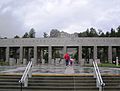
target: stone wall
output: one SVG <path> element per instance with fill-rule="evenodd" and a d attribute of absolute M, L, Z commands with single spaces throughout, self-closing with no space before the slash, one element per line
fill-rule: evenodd
<path fill-rule="evenodd" d="M 48 45 L 55 46 L 66 46 L 64 45 L 69 46 L 120 46 L 120 38 L 90 38 L 92 37 L 88 38 L 89 37 L 85 38 L 26 38 L 10 39 L 0 39 L 0 47 L 13 46 L 35 46 L 33 45 L 40 46 L 50 46 Z"/>

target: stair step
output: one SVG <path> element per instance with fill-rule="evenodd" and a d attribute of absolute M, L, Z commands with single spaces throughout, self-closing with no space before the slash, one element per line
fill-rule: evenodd
<path fill-rule="evenodd" d="M 84 83 L 61 83 L 63 84 L 59 83 L 29 83 L 29 86 L 38 86 L 36 85 L 43 86 L 61 86 L 59 85 L 64 86 L 74 86 L 72 85 L 81 86 L 95 86 L 97 84 L 95 83 L 90 83 L 92 84 Z"/>
<path fill-rule="evenodd" d="M 83 90 L 77 90 L 75 89 L 76 90 L 70 89 L 72 90 L 68 89 L 69 90 L 65 89 L 67 90 L 47 90 L 43 89 L 45 90 L 42 90 L 38 89 L 40 90 L 36 89 L 31 90 L 33 89 L 25 89 L 22 91 L 83 91 Z M 91 89 L 87 90 L 89 89 L 84 89 L 84 90 L 85 91 L 98 91 L 98 89 L 97 89 L 89 90 Z M 9 91 L 20 91 L 20 89 L 9 89 Z M 8 89 L 0 89 L 0 91 L 8 91 Z M 120 90 L 115 90 L 118 91 Z M 110 91 L 111 91 L 111 90 L 110 89 Z"/>
<path fill-rule="evenodd" d="M 19 85 L 21 83 L 17 82 L 0 82 L 0 85 Z"/>
<path fill-rule="evenodd" d="M 8 78 L 10 79 L 6 78 L 7 79 L 3 78 L 5 79 L 0 79 L 0 83 L 2 81 L 13 81 L 11 80 L 16 81 L 21 79 L 17 79 L 13 78 L 15 79 L 12 79 Z"/>
<path fill-rule="evenodd" d="M 94 89 L 98 89 L 94 86 L 95 87 L 87 86 L 89 87 L 84 86 L 86 87 L 81 86 L 80 88 L 80 86 L 76 87 L 72 86 L 74 87 L 68 86 L 63 86 L 65 87 L 57 86 L 59 87 L 53 86 L 31 86 L 27 89 L 44 89 L 48 90 L 46 89 L 55 90 L 66 90 L 70 89 L 68 90 L 74 89 L 72 90 L 77 89 L 78 91 L 78 89 L 82 90 L 81 89 L 85 90 L 83 89 L 90 89 L 88 90 L 92 89 L 93 90 Z"/>
<path fill-rule="evenodd" d="M 75 82 L 73 81 L 78 82 L 88 82 L 86 83 L 93 82 L 97 82 L 94 80 L 73 80 L 75 79 L 71 80 L 64 80 L 66 79 L 62 80 L 50 80 L 52 79 L 46 80 L 47 79 L 43 80 L 34 80 L 30 79 L 29 82 L 65 82 L 63 83 L 70 82 Z"/>
<path fill-rule="evenodd" d="M 91 76 L 34 76 L 36 75 L 32 76 L 32 78 L 30 78 L 28 83 L 28 87 L 23 87 L 23 91 L 99 91 L 99 90 L 96 86 L 96 79 Z M 21 79 L 21 75 L 16 75 L 18 76 L 12 75 L 14 76 L 10 75 L 0 75 L 0 91 L 16 91 L 20 90 L 21 87 L 19 82 L 17 82 Z M 106 84 L 104 88 L 104 91 L 119 91 L 120 89 L 120 76 L 103 76 L 103 80 L 105 83 Z"/>

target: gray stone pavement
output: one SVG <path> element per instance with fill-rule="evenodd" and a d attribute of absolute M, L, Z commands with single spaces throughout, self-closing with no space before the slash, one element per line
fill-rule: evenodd
<path fill-rule="evenodd" d="M 32 73 L 33 74 L 93 74 L 94 69 L 92 68 L 94 67 L 82 67 L 78 65 L 71 66 L 67 66 L 67 67 L 64 65 L 50 65 L 44 64 L 46 65 L 41 65 L 33 66 Z M 24 70 L 25 70 L 25 66 L 0 66 L 0 74 L 4 74 L 7 73 L 12 74 L 14 73 L 19 74 L 23 74 Z M 101 74 L 119 74 L 120 76 L 120 68 L 114 68 L 104 67 L 100 67 L 100 70 Z"/>
<path fill-rule="evenodd" d="M 66 68 L 64 74 L 75 74 L 75 70 L 74 70 L 73 66 L 69 66 L 67 67 Z"/>

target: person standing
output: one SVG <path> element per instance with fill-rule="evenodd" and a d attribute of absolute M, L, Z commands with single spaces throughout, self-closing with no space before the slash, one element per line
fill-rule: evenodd
<path fill-rule="evenodd" d="M 70 57 L 68 53 L 67 52 L 64 56 L 64 58 L 66 62 L 66 66 L 70 65 L 69 64 Z"/>

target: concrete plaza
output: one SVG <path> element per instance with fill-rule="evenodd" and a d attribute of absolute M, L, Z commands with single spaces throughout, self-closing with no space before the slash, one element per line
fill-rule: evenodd
<path fill-rule="evenodd" d="M 71 66 L 67 66 L 67 67 L 63 65 L 51 65 L 45 64 L 47 65 L 41 65 L 33 66 L 32 73 L 33 74 L 89 74 L 93 75 L 94 68 L 92 67 L 82 67 L 78 65 Z M 24 71 L 26 66 L 0 66 L 0 74 L 23 74 Z M 100 67 L 100 70 L 101 74 L 111 74 L 120 75 L 120 69 L 118 68 L 103 67 Z"/>

